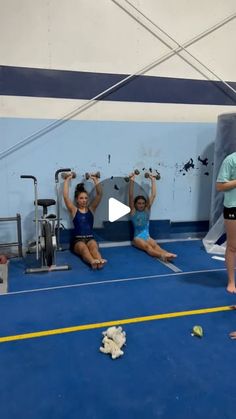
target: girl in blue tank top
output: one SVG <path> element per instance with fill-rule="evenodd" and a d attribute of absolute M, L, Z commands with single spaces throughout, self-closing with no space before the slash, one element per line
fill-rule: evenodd
<path fill-rule="evenodd" d="M 72 217 L 74 226 L 73 235 L 71 246 L 71 250 L 79 256 L 94 269 L 101 269 L 107 261 L 103 259 L 99 250 L 98 245 L 93 235 L 93 231 L 94 213 L 102 198 L 102 191 L 101 186 L 98 181 L 97 177 L 90 175 L 90 177 L 93 181 L 95 185 L 96 195 L 94 199 L 90 205 L 88 205 L 88 194 L 84 187 L 83 183 L 78 184 L 75 190 L 75 201 L 76 205 L 69 199 L 69 183 L 73 176 L 70 172 L 69 172 L 64 181 L 63 195 L 65 204 Z"/>
<path fill-rule="evenodd" d="M 156 196 L 156 178 L 150 174 L 149 177 L 151 181 L 151 193 L 149 198 L 145 198 L 143 195 L 139 195 L 134 198 L 134 187 L 135 175 L 133 172 L 130 176 L 129 189 L 129 204 L 131 211 L 131 219 L 134 229 L 134 235 L 132 243 L 134 246 L 144 251 L 151 256 L 159 258 L 165 261 L 170 261 L 174 259 L 177 255 L 166 251 L 159 246 L 154 239 L 150 238 L 149 229 L 150 209 L 153 203 Z"/>

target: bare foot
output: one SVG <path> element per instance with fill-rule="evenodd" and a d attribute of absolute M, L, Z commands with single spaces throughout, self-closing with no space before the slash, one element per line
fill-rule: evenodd
<path fill-rule="evenodd" d="M 231 332 L 229 335 L 230 338 L 232 339 L 236 339 L 236 332 L 234 331 L 235 332 Z"/>
<path fill-rule="evenodd" d="M 161 260 L 163 260 L 165 262 L 170 262 L 177 257 L 177 255 L 172 253 L 166 252 L 161 256 Z"/>
<path fill-rule="evenodd" d="M 98 259 L 93 259 L 90 264 L 93 270 L 97 269 L 100 262 Z"/>
<path fill-rule="evenodd" d="M 236 293 L 236 291 L 235 284 L 229 283 L 226 289 L 229 293 Z"/>
<path fill-rule="evenodd" d="M 97 264 L 98 269 L 104 268 L 103 267 L 107 262 L 107 260 L 102 258 L 101 260 L 100 258 L 98 265 Z"/>

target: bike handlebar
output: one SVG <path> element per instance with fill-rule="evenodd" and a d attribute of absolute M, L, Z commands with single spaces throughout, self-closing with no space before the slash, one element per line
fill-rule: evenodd
<path fill-rule="evenodd" d="M 55 181 L 58 182 L 58 177 L 61 172 L 71 172 L 71 168 L 64 168 L 62 169 L 58 169 L 55 173 Z"/>
<path fill-rule="evenodd" d="M 33 179 L 35 184 L 36 182 L 37 184 L 37 178 L 35 176 L 29 175 L 21 175 L 20 177 L 24 179 Z"/>

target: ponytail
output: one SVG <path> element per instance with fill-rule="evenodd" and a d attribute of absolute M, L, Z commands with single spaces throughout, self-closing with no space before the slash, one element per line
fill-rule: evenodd
<path fill-rule="evenodd" d="M 79 194 L 83 192 L 87 194 L 87 192 L 85 188 L 84 187 L 84 183 L 79 183 L 78 185 L 77 183 L 77 187 L 76 185 L 74 196 L 76 200 L 77 198 L 79 195 Z"/>

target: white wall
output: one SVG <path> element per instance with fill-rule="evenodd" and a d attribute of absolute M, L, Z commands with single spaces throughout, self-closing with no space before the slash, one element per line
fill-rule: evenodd
<path fill-rule="evenodd" d="M 150 32 L 118 6 L 118 3 L 139 18 L 138 13 L 131 8 L 125 0 L 117 0 L 117 4 L 111 0 L 20 0 L 8 0 L 8 2 L 1 0 L 0 31 L 0 48 L 1 64 L 6 65 L 88 71 L 124 73 L 132 73 L 170 50 Z M 211 0 L 207 1 L 203 0 L 196 1 L 190 0 L 132 0 L 131 3 L 181 44 L 191 39 L 231 15 L 235 13 L 235 0 Z M 232 52 L 232 44 L 229 40 L 234 40 L 235 34 L 235 20 L 199 41 L 191 47 L 190 51 L 208 66 L 214 70 L 226 80 L 234 80 L 235 56 Z M 176 56 L 169 61 L 151 70 L 148 74 L 174 77 L 203 78 L 200 74 Z M 160 34 L 155 27 L 141 17 L 142 22 L 147 22 L 149 28 Z M 161 34 L 162 39 L 168 39 Z M 177 46 L 172 42 L 172 47 Z"/>

